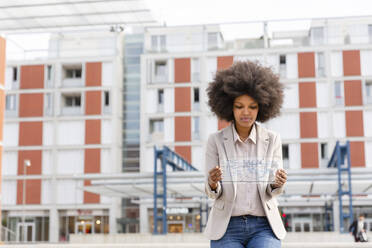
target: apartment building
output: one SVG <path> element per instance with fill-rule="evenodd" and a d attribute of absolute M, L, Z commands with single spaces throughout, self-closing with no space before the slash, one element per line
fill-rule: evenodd
<path fill-rule="evenodd" d="M 117 220 L 121 215 L 121 206 L 120 199 L 102 196 L 85 191 L 84 187 L 90 185 L 93 175 L 115 174 L 122 171 L 122 137 L 116 134 L 122 133 L 122 91 L 123 35 L 119 32 L 71 32 L 52 34 L 46 56 L 25 61 L 7 61 L 5 75 L 5 110 L 2 167 L 2 223 L 7 229 L 6 235 L 8 241 L 48 241 L 55 242 L 68 240 L 70 234 L 117 233 Z"/>
<path fill-rule="evenodd" d="M 153 27 L 145 30 L 145 52 L 141 61 L 141 143 L 140 168 L 141 172 L 153 172 L 154 146 L 160 147 L 166 145 L 181 155 L 200 171 L 204 173 L 204 153 L 208 135 L 225 127 L 227 123 L 217 119 L 210 111 L 207 102 L 206 90 L 216 71 L 227 68 L 236 61 L 257 61 L 271 67 L 285 85 L 285 97 L 281 116 L 261 125 L 282 134 L 284 168 L 304 174 L 310 171 L 319 175 L 325 171 L 336 142 L 350 141 L 351 164 L 352 170 L 367 174 L 372 172 L 372 132 L 368 125 L 372 119 L 372 18 L 365 18 L 344 18 L 308 20 L 307 24 L 299 30 L 288 30 L 288 26 L 282 25 L 283 30 L 272 28 L 281 26 L 270 23 L 260 23 L 263 32 L 255 38 L 224 40 L 225 25 L 173 27 Z M 303 195 L 291 195 L 290 189 L 280 198 L 281 210 L 286 214 L 288 231 L 325 231 L 326 213 L 325 203 L 333 198 L 333 216 L 334 230 L 338 229 L 337 200 L 334 195 L 324 195 L 321 190 L 315 187 L 313 192 L 304 191 Z M 175 213 L 171 220 L 168 215 L 168 229 L 176 231 L 197 231 L 192 220 L 200 218 L 199 209 L 190 207 L 186 213 Z M 367 190 L 364 194 L 353 197 L 354 213 L 365 213 L 369 224 L 368 228 L 372 230 L 371 200 Z M 143 219 L 152 223 L 152 210 L 150 204 L 140 213 L 147 215 Z M 246 31 L 243 24 L 238 24 L 237 29 Z M 147 229 L 151 232 L 154 227 L 149 225 Z"/>

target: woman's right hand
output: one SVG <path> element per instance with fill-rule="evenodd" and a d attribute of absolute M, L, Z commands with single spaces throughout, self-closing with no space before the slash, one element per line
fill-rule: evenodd
<path fill-rule="evenodd" d="M 217 166 L 215 167 L 209 171 L 208 181 L 209 185 L 212 190 L 216 190 L 218 185 L 218 181 L 222 180 L 222 171 L 220 167 L 221 166 Z"/>

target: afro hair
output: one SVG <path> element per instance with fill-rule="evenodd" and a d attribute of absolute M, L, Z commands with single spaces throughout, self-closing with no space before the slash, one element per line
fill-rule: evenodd
<path fill-rule="evenodd" d="M 209 99 L 208 103 L 212 111 L 216 114 L 218 118 L 228 121 L 234 120 L 233 111 L 233 105 L 235 98 L 246 94 L 253 98 L 259 105 L 259 110 L 256 121 L 265 122 L 272 118 L 280 115 L 280 111 L 283 101 L 284 94 L 283 93 L 284 85 L 279 82 L 279 78 L 270 68 L 262 66 L 257 62 L 243 61 L 245 62 L 237 62 L 227 69 L 218 71 L 215 76 L 214 81 L 210 83 L 207 89 L 207 93 Z"/>

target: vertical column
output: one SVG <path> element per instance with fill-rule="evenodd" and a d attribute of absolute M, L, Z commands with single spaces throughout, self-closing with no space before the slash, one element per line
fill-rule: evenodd
<path fill-rule="evenodd" d="M 316 97 L 316 83 L 312 81 L 308 82 L 299 82 L 299 97 L 300 119 L 300 139 L 313 138 L 318 138 L 317 112 L 313 112 L 303 111 L 304 109 L 309 108 L 317 108 Z M 301 142 L 301 168 L 319 168 L 318 147 L 318 142 Z M 306 52 L 304 53 L 298 53 L 298 72 L 299 78 L 315 78 L 315 57 L 314 52 Z"/>
<path fill-rule="evenodd" d="M 364 137 L 363 110 L 345 110 L 345 119 L 346 137 Z M 362 84 L 361 80 L 344 80 L 345 106 L 363 106 L 362 97 Z M 361 76 L 360 54 L 360 50 L 349 50 L 347 51 L 343 51 L 343 66 L 344 76 Z M 350 151 L 351 167 L 365 167 L 365 145 L 363 141 L 350 141 Z"/>
<path fill-rule="evenodd" d="M 217 57 L 217 71 L 219 70 L 223 70 L 229 68 L 233 63 L 233 56 L 221 56 Z M 226 127 L 231 123 L 224 120 L 220 120 L 219 118 L 218 123 L 218 130 L 220 130 Z"/>
<path fill-rule="evenodd" d="M 175 108 L 175 112 L 191 113 L 191 87 L 190 86 L 186 87 L 174 87 Z M 191 142 L 191 116 L 175 116 L 175 142 Z M 174 60 L 174 66 L 175 84 L 180 83 L 190 83 L 191 79 L 191 58 L 179 58 Z M 183 146 L 175 145 L 175 152 L 179 154 L 189 162 L 191 163 L 191 146 Z"/>
<path fill-rule="evenodd" d="M 18 175 L 42 175 L 42 150 L 38 147 L 42 147 L 43 133 L 43 121 L 28 121 L 27 118 L 43 116 L 43 102 L 44 98 L 42 93 L 28 93 L 27 90 L 42 89 L 44 88 L 44 65 L 28 65 L 26 66 L 21 66 L 20 75 L 20 89 L 25 90 L 24 93 L 20 93 L 19 115 L 22 119 L 19 123 L 19 143 L 20 149 L 18 153 Z M 25 204 L 41 204 L 41 179 L 33 179 L 31 180 L 25 180 L 26 185 L 25 200 Z M 17 180 L 17 204 L 23 204 L 23 186 L 24 180 Z M 24 160 L 31 160 L 31 167 L 26 168 L 24 172 Z"/>
<path fill-rule="evenodd" d="M 4 118 L 5 102 L 5 94 L 4 90 L 5 78 L 5 58 L 6 44 L 5 40 L 1 36 L 0 38 L 0 219 L 2 219 L 1 213 L 2 197 L 2 190 L 1 186 L 2 178 L 2 161 L 3 141 L 3 122 Z"/>
<path fill-rule="evenodd" d="M 102 111 L 102 94 L 101 90 L 87 90 L 85 94 L 85 115 L 92 115 L 97 116 L 101 115 Z M 101 145 L 101 118 L 91 119 L 85 121 L 85 145 Z M 92 87 L 100 87 L 102 83 L 102 62 L 87 62 L 85 68 L 86 68 L 85 79 L 85 85 L 87 88 Z M 101 149 L 97 148 L 86 148 L 84 152 L 84 173 L 100 173 Z M 100 195 L 84 191 L 84 197 L 83 202 L 86 204 L 95 204 L 100 203 Z M 84 186 L 88 186 L 91 185 L 91 180 L 84 180 Z"/>

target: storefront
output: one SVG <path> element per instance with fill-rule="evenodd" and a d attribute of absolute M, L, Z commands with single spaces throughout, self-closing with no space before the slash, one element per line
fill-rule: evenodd
<path fill-rule="evenodd" d="M 58 212 L 60 217 L 59 226 L 60 224 L 59 233 L 59 241 L 69 241 L 69 234 L 90 234 L 109 233 L 109 221 L 108 210 L 62 210 Z"/>

